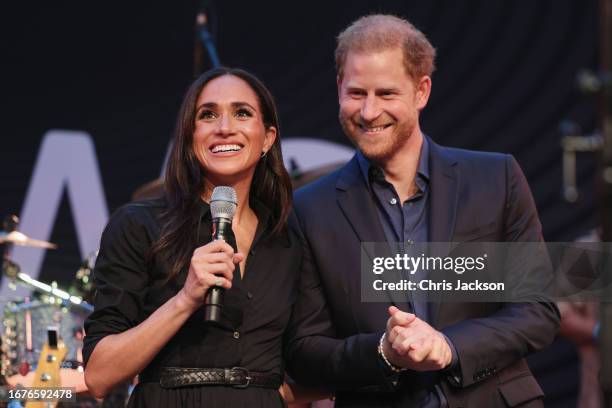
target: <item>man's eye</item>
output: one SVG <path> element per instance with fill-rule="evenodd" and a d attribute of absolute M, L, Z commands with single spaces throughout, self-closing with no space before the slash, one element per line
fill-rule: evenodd
<path fill-rule="evenodd" d="M 210 110 L 204 110 L 200 113 L 199 118 L 200 119 L 205 120 L 209 120 L 214 119 L 217 117 L 216 113 Z"/>
<path fill-rule="evenodd" d="M 236 112 L 236 116 L 240 118 L 249 118 L 253 116 L 252 112 L 247 109 L 238 109 Z"/>

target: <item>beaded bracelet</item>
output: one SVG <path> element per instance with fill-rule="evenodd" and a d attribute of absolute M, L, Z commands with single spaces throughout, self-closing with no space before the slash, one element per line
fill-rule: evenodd
<path fill-rule="evenodd" d="M 386 336 L 386 331 L 381 337 L 379 342 L 378 349 L 378 353 L 382 359 L 383 359 L 386 364 L 393 372 L 398 373 L 406 370 L 405 368 L 399 367 L 396 366 L 389 361 L 385 355 L 383 349 L 383 344 L 385 340 Z"/>

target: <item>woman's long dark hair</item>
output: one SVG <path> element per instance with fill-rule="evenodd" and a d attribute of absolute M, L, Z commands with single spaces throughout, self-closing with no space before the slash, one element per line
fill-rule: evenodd
<path fill-rule="evenodd" d="M 250 191 L 250 200 L 257 199 L 270 211 L 273 224 L 273 234 L 280 234 L 284 229 L 292 205 L 292 190 L 290 178 L 284 166 L 282 157 L 277 109 L 272 95 L 262 82 L 251 74 L 241 69 L 221 67 L 204 72 L 188 89 L 180 109 L 171 152 L 165 173 L 164 186 L 168 206 L 161 216 L 162 225 L 159 239 L 152 246 L 147 257 L 149 262 L 161 254 L 170 267 L 168 278 L 173 277 L 189 264 L 194 249 L 197 244 L 197 233 L 200 214 L 198 208 L 204 189 L 205 172 L 193 150 L 193 134 L 195 129 L 196 105 L 199 96 L 205 85 L 214 79 L 226 75 L 233 75 L 245 81 L 257 95 L 265 128 L 273 127 L 277 128 L 277 136 L 271 148 L 264 157 L 260 159 L 256 167 Z"/>

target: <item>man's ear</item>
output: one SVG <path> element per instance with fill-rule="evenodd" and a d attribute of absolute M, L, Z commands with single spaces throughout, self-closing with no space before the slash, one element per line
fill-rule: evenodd
<path fill-rule="evenodd" d="M 338 100 L 340 100 L 341 93 L 342 77 L 339 75 L 338 74 L 336 78 L 337 90 Z"/>
<path fill-rule="evenodd" d="M 418 110 L 422 110 L 427 104 L 430 96 L 432 83 L 430 76 L 422 76 L 416 85 L 415 94 L 416 105 Z"/>

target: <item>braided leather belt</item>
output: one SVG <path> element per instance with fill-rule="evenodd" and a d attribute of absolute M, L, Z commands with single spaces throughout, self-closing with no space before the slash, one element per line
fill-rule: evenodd
<path fill-rule="evenodd" d="M 225 385 L 237 388 L 245 388 L 251 386 L 278 389 L 282 383 L 280 374 L 274 374 L 250 371 L 242 367 L 235 367 L 230 369 L 216 368 L 193 368 L 165 367 L 161 369 L 159 381 L 162 388 L 176 388 L 185 386 L 200 385 Z"/>

